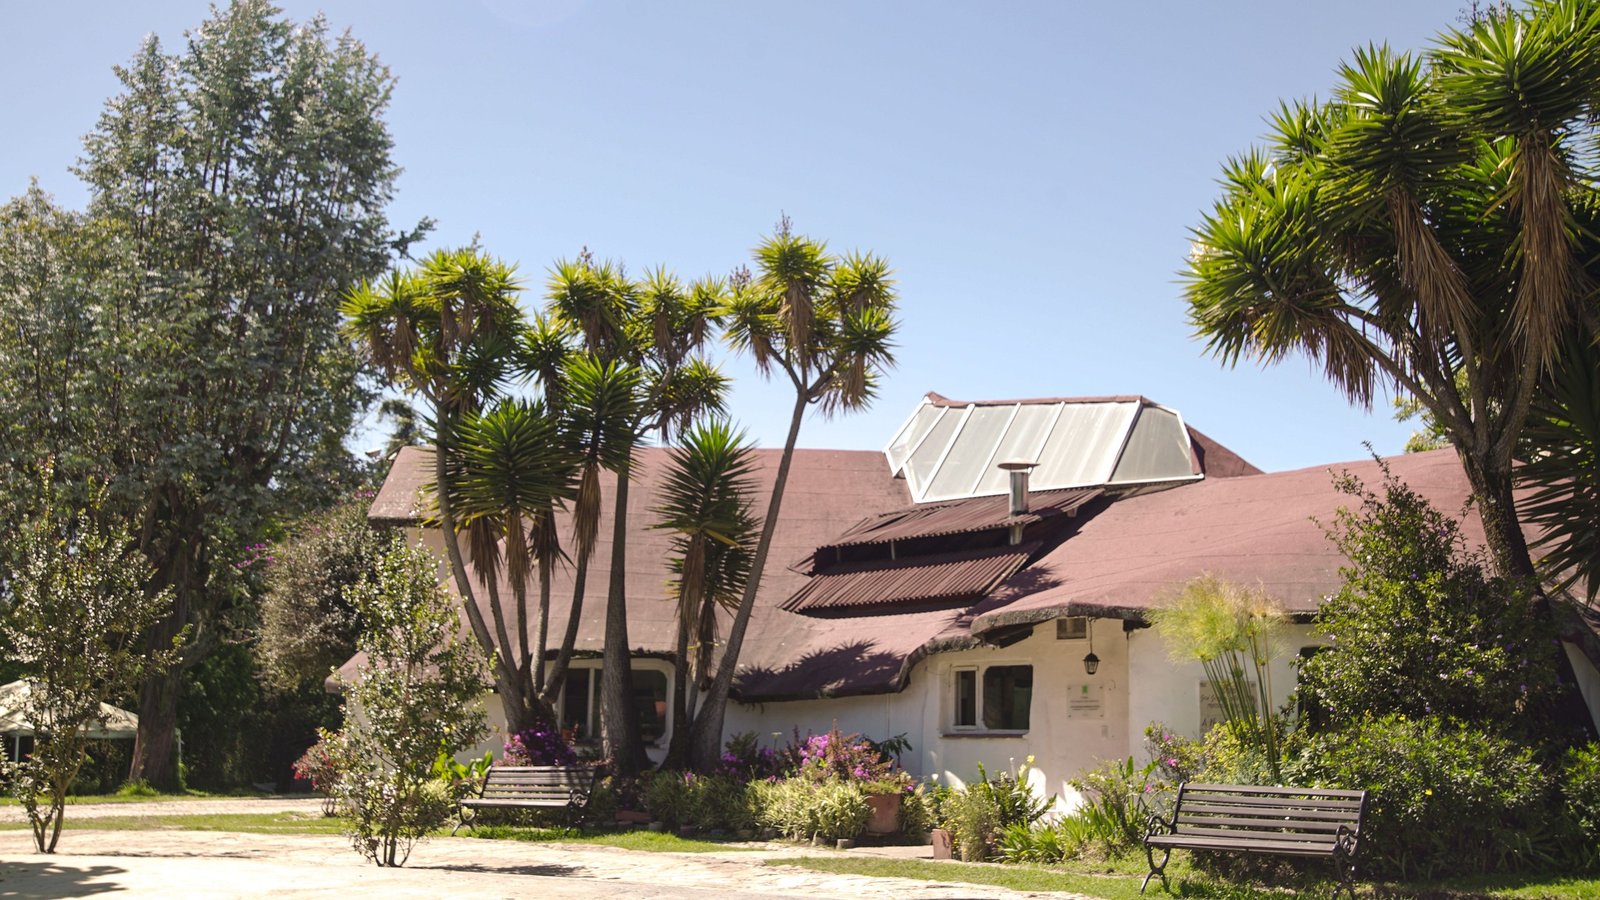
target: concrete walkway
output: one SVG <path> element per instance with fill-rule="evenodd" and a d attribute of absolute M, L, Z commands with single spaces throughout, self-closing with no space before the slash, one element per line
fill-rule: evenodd
<path fill-rule="evenodd" d="M 442 837 L 420 843 L 403 869 L 379 869 L 358 856 L 343 837 L 320 835 L 265 835 L 216 832 L 72 830 L 63 834 L 57 855 L 47 857 L 34 854 L 26 831 L 0 832 L 0 898 L 86 897 L 109 892 L 124 897 L 222 898 L 264 896 L 349 900 L 354 896 L 422 897 L 659 898 L 666 900 L 706 900 L 710 898 L 977 898 L 1074 897 L 1067 894 L 1029 894 L 981 886 L 829 874 L 789 867 L 763 866 L 764 859 L 802 855 L 839 855 L 834 851 L 799 848 L 696 854 L 648 852 L 590 845 L 570 845 Z"/>

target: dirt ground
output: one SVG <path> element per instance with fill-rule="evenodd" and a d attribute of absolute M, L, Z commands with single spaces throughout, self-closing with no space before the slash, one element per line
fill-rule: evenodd
<path fill-rule="evenodd" d="M 711 898 L 977 898 L 1070 897 L 1062 894 L 1029 894 L 988 887 L 819 873 L 796 868 L 762 866 L 764 859 L 837 851 L 786 849 L 693 854 L 649 852 L 590 845 L 569 845 L 440 837 L 419 843 L 404 869 L 378 869 L 356 854 L 343 837 L 334 835 L 267 835 L 220 832 L 72 830 L 64 833 L 56 855 L 35 855 L 27 831 L 0 831 L 0 898 L 86 897 L 113 893 L 120 897 L 230 898 L 234 897 L 351 898 L 370 895 L 397 898 L 450 897 L 651 898 L 707 900 Z M 263 811 L 261 801 L 248 801 L 245 809 L 217 808 L 205 812 Z M 196 801 L 185 801 L 182 810 L 193 810 Z M 155 812 L 151 805 L 140 805 L 138 812 Z"/>

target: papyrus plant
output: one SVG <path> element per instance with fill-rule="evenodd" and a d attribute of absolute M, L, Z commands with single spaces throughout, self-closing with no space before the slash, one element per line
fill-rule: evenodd
<path fill-rule="evenodd" d="M 1278 728 L 1271 711 L 1272 690 L 1270 664 L 1275 652 L 1274 634 L 1287 619 L 1279 605 L 1261 588 L 1233 584 L 1208 573 L 1187 581 L 1149 614 L 1150 621 L 1164 640 L 1173 661 L 1199 660 L 1210 683 L 1228 727 L 1242 744 L 1261 749 L 1274 781 L 1281 781 Z"/>

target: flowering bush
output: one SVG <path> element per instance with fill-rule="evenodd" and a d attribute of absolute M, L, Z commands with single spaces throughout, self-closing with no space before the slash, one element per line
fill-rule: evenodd
<path fill-rule="evenodd" d="M 714 774 L 746 783 L 756 780 L 774 780 L 784 773 L 786 766 L 786 759 L 773 749 L 759 746 L 755 732 L 743 732 L 734 735 L 730 738 L 715 770 Z"/>
<path fill-rule="evenodd" d="M 323 812 L 325 816 L 332 816 L 336 810 L 335 794 L 340 776 L 346 767 L 340 752 L 337 736 L 325 730 L 319 730 L 318 740 L 291 766 L 295 778 L 311 782 L 312 791 L 324 795 Z"/>
<path fill-rule="evenodd" d="M 576 753 L 552 723 L 542 722 L 534 726 L 510 735 L 504 744 L 502 757 L 499 764 L 509 766 L 575 765 L 578 761 Z"/>
<path fill-rule="evenodd" d="M 798 745 L 798 777 L 815 782 L 833 779 L 845 781 L 874 782 L 890 778 L 898 767 L 893 759 L 887 757 L 872 743 L 857 733 L 846 736 L 841 735 L 836 722 L 827 733 L 810 736 Z"/>

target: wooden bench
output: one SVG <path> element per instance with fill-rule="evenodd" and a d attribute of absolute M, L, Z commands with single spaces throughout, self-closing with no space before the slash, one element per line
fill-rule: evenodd
<path fill-rule="evenodd" d="M 1367 803 L 1366 791 L 1309 788 L 1185 783 L 1180 785 L 1170 820 L 1151 814 L 1144 843 L 1151 870 L 1141 886 L 1141 895 L 1153 876 L 1160 875 L 1166 888 L 1165 869 L 1173 849 L 1243 852 L 1272 855 L 1331 858 L 1340 884 L 1354 897 L 1355 856 Z M 1153 854 L 1158 849 L 1166 851 L 1161 864 L 1156 865 Z"/>
<path fill-rule="evenodd" d="M 596 768 L 584 766 L 492 766 L 477 795 L 460 800 L 463 816 L 457 828 L 464 824 L 470 827 L 480 809 L 564 809 L 576 815 L 581 813 L 587 806 L 600 772 Z"/>

